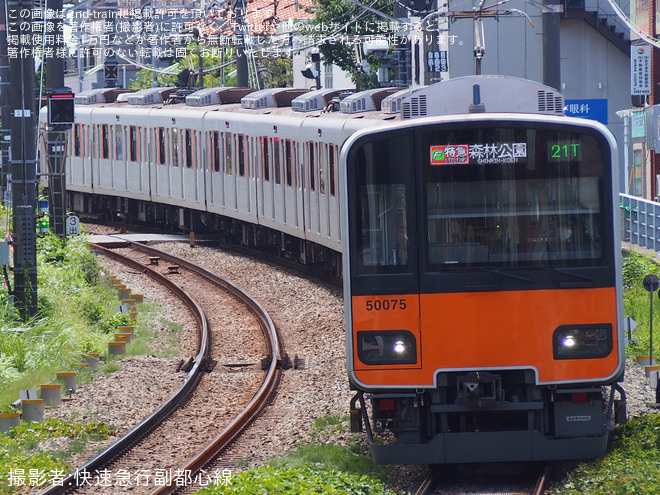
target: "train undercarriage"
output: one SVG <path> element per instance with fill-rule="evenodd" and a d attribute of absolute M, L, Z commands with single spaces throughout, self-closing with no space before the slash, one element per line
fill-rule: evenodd
<path fill-rule="evenodd" d="M 375 392 L 358 391 L 351 402 L 351 422 L 354 433 L 365 429 L 375 463 L 380 464 L 435 464 L 559 460 L 595 458 L 605 453 L 609 431 L 613 421 L 625 421 L 625 391 L 616 383 L 610 387 L 590 386 L 536 386 L 532 370 L 506 370 L 439 373 L 437 388 L 420 390 L 391 390 Z M 615 400 L 615 391 L 619 391 L 620 399 Z"/>
<path fill-rule="evenodd" d="M 222 243 L 258 251 L 309 268 L 315 269 L 337 280 L 341 278 L 342 270 L 342 255 L 324 246 L 259 225 L 211 213 L 170 205 L 112 196 L 94 195 L 77 192 L 68 191 L 69 208 L 77 213 L 83 220 L 88 219 L 173 233 L 193 233 L 212 236 Z"/>

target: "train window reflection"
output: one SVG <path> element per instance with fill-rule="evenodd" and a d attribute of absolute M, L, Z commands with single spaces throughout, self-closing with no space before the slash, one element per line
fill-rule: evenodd
<path fill-rule="evenodd" d="M 544 264 L 550 263 L 561 266 L 574 261 L 599 260 L 602 255 L 599 179 L 595 177 L 572 177 L 551 179 L 501 180 L 448 183 L 431 183 L 427 185 L 428 239 L 429 264 L 448 266 L 478 264 L 509 266 Z"/>
<path fill-rule="evenodd" d="M 361 247 L 360 253 L 362 265 L 366 267 L 370 266 L 407 265 L 408 261 L 407 242 L 407 228 L 406 197 L 404 184 L 367 184 L 361 189 L 359 210 L 362 216 L 361 221 L 362 228 Z"/>

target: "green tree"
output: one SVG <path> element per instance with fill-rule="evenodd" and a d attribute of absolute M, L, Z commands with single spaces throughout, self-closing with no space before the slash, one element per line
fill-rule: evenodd
<path fill-rule="evenodd" d="M 129 85 L 130 89 L 137 90 L 151 88 L 153 84 L 152 71 L 147 69 L 142 69 L 137 72 L 135 78 L 131 80 Z M 160 73 L 157 73 L 156 80 L 156 87 L 172 87 L 177 85 L 177 79 L 176 74 L 168 75 Z"/>
<path fill-rule="evenodd" d="M 187 68 L 192 72 L 197 73 L 199 69 L 199 47 L 197 43 L 191 43 L 186 47 L 187 55 L 185 58 L 178 61 L 179 68 L 175 70 L 173 74 L 169 75 L 158 73 L 156 83 L 157 87 L 174 87 L 179 85 L 177 75 Z M 203 57 L 204 83 L 204 87 L 220 86 L 222 78 L 222 70 L 223 60 L 221 56 L 208 56 L 208 50 Z M 136 90 L 150 88 L 152 87 L 152 72 L 146 69 L 142 69 L 137 73 L 135 78 L 130 84 L 130 88 Z M 225 86 L 234 86 L 236 82 L 235 68 L 231 64 L 225 67 Z M 228 47 L 225 52 L 224 61 L 230 61 L 234 56 L 234 49 Z"/>
<path fill-rule="evenodd" d="M 325 35 L 331 34 L 326 31 L 328 26 L 342 26 L 342 30 L 337 35 L 351 39 L 356 36 L 364 37 L 382 35 L 388 35 L 383 30 L 383 25 L 387 26 L 388 21 L 347 0 L 315 0 L 315 16 L 311 23 L 316 26 L 320 26 L 319 31 Z M 352 80 L 356 82 L 360 71 L 360 89 L 366 89 L 380 87 L 375 72 L 380 67 L 380 62 L 376 57 L 370 56 L 362 59 L 362 66 L 367 71 L 361 71 L 356 56 L 356 48 L 352 43 L 335 42 L 325 41 L 319 45 L 319 50 L 325 63 L 333 63 L 351 75 Z M 391 16 L 393 12 L 393 3 L 386 0 L 378 0 L 369 6 Z M 361 45 L 357 48 L 361 50 Z"/>
<path fill-rule="evenodd" d="M 286 55 L 272 56 L 265 55 L 257 58 L 257 64 L 263 84 L 265 88 L 275 88 L 292 87 L 293 83 L 292 62 L 292 58 Z"/>

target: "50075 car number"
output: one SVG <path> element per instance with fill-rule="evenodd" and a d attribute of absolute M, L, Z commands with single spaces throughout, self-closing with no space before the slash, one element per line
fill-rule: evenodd
<path fill-rule="evenodd" d="M 379 311 L 384 310 L 384 311 L 401 309 L 402 310 L 406 309 L 407 305 L 405 297 L 401 299 L 370 300 L 366 300 L 366 311 Z"/>

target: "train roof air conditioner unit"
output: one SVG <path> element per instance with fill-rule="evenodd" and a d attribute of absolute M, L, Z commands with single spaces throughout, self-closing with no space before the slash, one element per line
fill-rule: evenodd
<path fill-rule="evenodd" d="M 341 93 L 342 90 L 334 89 L 320 89 L 303 94 L 293 99 L 291 103 L 292 110 L 296 112 L 306 112 L 322 110 L 328 106 L 333 98 Z"/>

